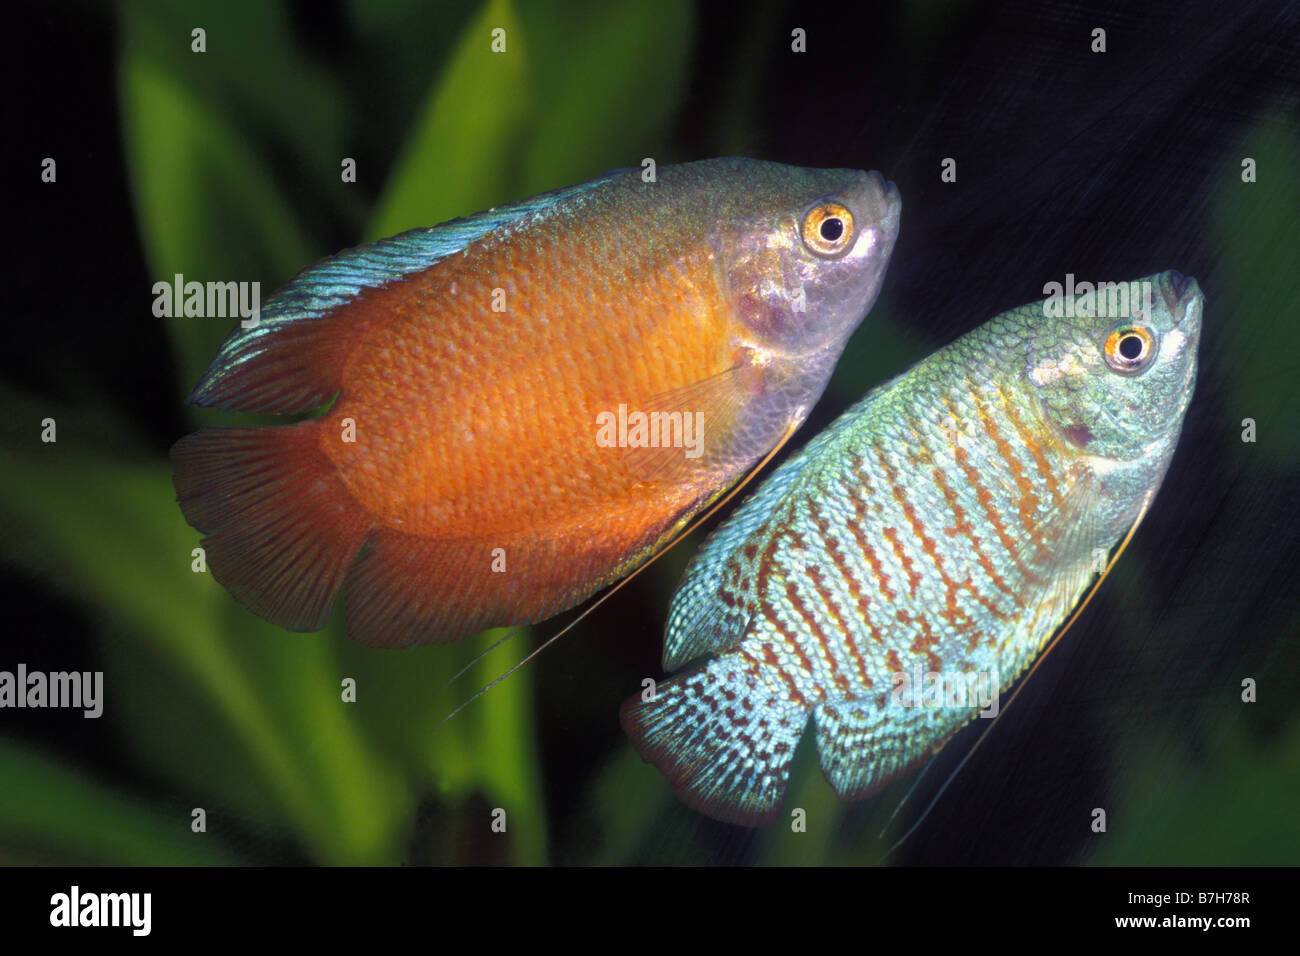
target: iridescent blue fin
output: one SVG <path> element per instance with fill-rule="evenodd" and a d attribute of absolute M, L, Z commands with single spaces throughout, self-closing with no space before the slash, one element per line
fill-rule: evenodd
<path fill-rule="evenodd" d="M 365 309 L 346 310 L 352 304 L 364 305 L 364 295 L 425 270 L 490 233 L 516 224 L 608 181 L 621 172 L 615 171 L 594 180 L 429 228 L 420 228 L 341 252 L 304 271 L 262 306 L 257 323 L 249 328 L 238 327 L 224 343 L 189 400 L 194 404 L 248 412 L 301 413 L 324 404 L 338 391 L 341 370 L 355 336 L 364 328 Z M 335 317 L 344 317 L 349 321 L 329 322 Z"/>
<path fill-rule="evenodd" d="M 776 509 L 785 503 L 786 492 L 800 473 L 798 456 L 779 467 L 743 505 L 708 538 L 683 574 L 683 583 L 673 597 L 667 620 L 663 661 L 666 670 L 674 670 L 703 655 L 734 648 L 744 636 L 750 617 L 739 589 L 739 581 L 752 579 L 754 562 L 746 559 L 743 544 L 752 536 L 758 539 L 766 537 L 766 528 Z"/>
<path fill-rule="evenodd" d="M 878 388 L 831 426 L 812 438 L 806 446 L 777 468 L 705 542 L 689 564 L 669 609 L 663 660 L 666 670 L 673 670 L 701 656 L 734 648 L 744 636 L 750 615 L 740 607 L 739 582 L 751 581 L 762 557 L 757 552 L 747 555 L 745 545 L 751 541 L 764 543 L 769 537 L 769 526 L 782 520 L 782 509 L 790 507 L 797 484 L 808 474 L 807 465 L 824 457 L 826 445 L 838 440 L 857 409 L 875 398 Z"/>
<path fill-rule="evenodd" d="M 838 796 L 844 800 L 857 800 L 869 795 L 905 772 L 920 760 L 940 748 L 917 743 L 932 739 L 931 726 L 939 715 L 934 709 L 923 707 L 893 707 L 883 711 L 872 701 L 846 701 L 826 702 L 815 709 L 816 737 L 821 770 Z"/>
<path fill-rule="evenodd" d="M 642 758 L 663 772 L 685 804 L 716 819 L 749 826 L 768 825 L 776 820 L 787 785 L 791 761 L 810 714 L 779 690 L 764 683 L 757 663 L 746 654 L 734 653 L 715 660 L 699 670 L 660 684 L 650 702 L 636 696 L 623 704 L 620 716 L 622 725 Z"/>

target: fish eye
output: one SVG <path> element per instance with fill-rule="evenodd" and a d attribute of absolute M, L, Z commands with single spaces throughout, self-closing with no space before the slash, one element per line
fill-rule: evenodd
<path fill-rule="evenodd" d="M 1150 330 L 1141 325 L 1125 325 L 1117 328 L 1110 333 L 1103 348 L 1103 355 L 1110 368 L 1121 373 L 1134 373 L 1144 368 L 1154 353 L 1155 339 Z"/>
<path fill-rule="evenodd" d="M 801 232 L 804 244 L 814 254 L 824 258 L 835 258 L 846 252 L 852 244 L 854 237 L 854 222 L 852 213 L 843 205 L 828 201 L 813 207 L 804 215 Z"/>

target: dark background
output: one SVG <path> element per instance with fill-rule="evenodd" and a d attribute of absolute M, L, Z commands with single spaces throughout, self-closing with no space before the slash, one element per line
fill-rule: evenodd
<path fill-rule="evenodd" d="M 316 258 L 408 225 L 428 224 L 628 165 L 740 154 L 804 165 L 881 169 L 904 195 L 903 227 L 879 304 L 850 343 L 829 390 L 793 443 L 800 445 L 870 387 L 996 313 L 1042 297 L 1046 281 L 1135 279 L 1170 267 L 1196 277 L 1207 297 L 1200 377 L 1178 452 L 1150 515 L 1103 589 L 893 861 L 903 863 L 1293 864 L 1300 861 L 1300 645 L 1296 594 L 1300 233 L 1300 8 L 1284 3 L 1159 5 L 908 3 L 813 7 L 793 4 L 159 3 L 25 4 L 10 12 L 6 108 L 7 318 L 0 361 L 0 575 L 7 617 L 0 669 L 104 669 L 109 703 L 98 722 L 56 711 L 0 711 L 0 860 L 8 863 L 437 862 L 872 863 L 917 815 L 984 728 L 964 731 L 942 753 L 883 842 L 876 837 L 913 777 L 858 805 L 839 806 L 803 747 L 788 805 L 809 809 L 809 832 L 751 831 L 710 822 L 678 804 L 656 772 L 638 761 L 617 726 L 618 703 L 658 670 L 666 603 L 697 537 L 641 576 L 524 671 L 432 736 L 429 728 L 458 701 L 558 627 L 553 621 L 510 643 L 449 690 L 437 691 L 484 644 L 383 653 L 352 646 L 337 623 L 322 635 L 290 635 L 254 619 L 188 565 L 197 537 L 179 518 L 166 473 L 167 446 L 200 422 L 183 398 L 231 323 L 155 319 L 151 284 L 172 276 L 262 281 L 264 297 Z M 507 17 L 528 48 L 518 116 L 490 80 L 453 63 L 482 17 Z M 462 119 L 501 107 L 500 136 L 476 139 Z M 340 676 L 358 678 L 358 704 L 336 704 Z M 339 183 L 339 157 L 358 159 L 359 183 Z M 208 29 L 208 54 L 189 53 L 189 28 Z M 209 811 L 207 835 L 189 832 L 191 807 Z M 486 826 L 494 806 L 511 814 L 506 836 Z M 56 446 L 38 441 L 47 414 L 60 423 Z M 58 183 L 40 183 L 42 157 L 57 158 Z M 790 52 L 791 28 L 807 30 L 808 53 Z M 957 159 L 957 183 L 939 181 L 942 158 Z M 1090 831 L 1093 807 L 1107 809 L 1108 833 Z M 1259 703 L 1240 702 L 1245 677 L 1258 681 Z M 1092 28 L 1106 29 L 1107 53 L 1090 52 Z M 448 173 L 467 154 L 482 178 Z M 1245 156 L 1257 160 L 1258 182 L 1240 180 Z M 1258 442 L 1242 443 L 1242 419 L 1257 421 Z"/>

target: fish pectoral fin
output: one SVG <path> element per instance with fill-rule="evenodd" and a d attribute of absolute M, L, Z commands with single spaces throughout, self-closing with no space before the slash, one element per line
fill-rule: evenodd
<path fill-rule="evenodd" d="M 1079 475 L 1055 504 L 1033 522 L 1033 533 L 1024 528 L 1012 551 L 1013 560 L 1019 568 L 1025 569 L 1042 584 L 1056 578 L 1062 572 L 1073 568 L 1080 563 L 1080 555 L 1086 555 L 1092 560 L 1092 547 L 1102 539 L 1098 522 L 1100 483 L 1094 472 L 1088 470 Z"/>
<path fill-rule="evenodd" d="M 694 483 L 717 485 L 720 475 L 737 476 L 777 440 L 785 424 L 770 435 L 741 434 L 745 404 L 755 388 L 755 378 L 749 366 L 738 365 L 698 381 L 651 396 L 643 401 L 608 410 L 603 421 L 615 428 L 617 453 L 624 468 L 640 481 L 671 484 Z"/>
<path fill-rule="evenodd" d="M 1082 611 L 1081 598 L 1095 592 L 1101 578 L 1119 555 L 1117 550 L 1112 556 L 1111 534 L 1102 527 L 1098 515 L 1102 511 L 1097 500 L 1101 481 L 1089 471 L 1071 488 L 1062 507 L 1053 512 L 1044 523 L 1043 539 L 1055 542 L 1049 564 L 1041 561 L 1034 571 L 1046 576 L 1046 586 L 1038 589 L 1038 599 L 1021 617 L 1015 631 L 1004 643 L 1021 646 L 1017 654 L 1024 660 L 1016 673 L 1001 674 L 1004 685 L 1008 686 L 1033 664 L 1041 650 L 1053 636 L 1062 634 L 1061 622 Z"/>
<path fill-rule="evenodd" d="M 1012 551 L 1011 567 L 1016 569 L 1026 593 L 1034 595 L 1034 600 L 1018 617 L 1013 630 L 993 635 L 981 633 L 980 638 L 994 638 L 1000 648 L 1013 649 L 1024 661 L 1018 673 L 1001 675 L 1004 684 L 1009 684 L 1027 667 L 1061 621 L 1068 615 L 1091 580 L 1104 570 L 1110 550 L 1100 546 L 1106 538 L 1099 522 L 1100 481 L 1092 471 L 1086 471 L 1077 478 L 1061 497 L 1060 501 L 1036 522 L 1033 535 L 1026 530 Z"/>
<path fill-rule="evenodd" d="M 689 565 L 679 590 L 674 594 L 668 615 L 663 656 L 665 670 L 674 670 L 702 655 L 735 648 L 747 633 L 752 616 L 747 588 L 755 588 L 758 557 L 783 521 L 788 521 L 789 493 L 802 474 L 802 456 L 784 462 L 728 520 L 710 536 Z"/>

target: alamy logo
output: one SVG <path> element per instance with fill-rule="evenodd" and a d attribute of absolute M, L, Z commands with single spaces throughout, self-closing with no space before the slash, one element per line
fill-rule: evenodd
<path fill-rule="evenodd" d="M 173 282 L 159 281 L 153 285 L 154 302 L 153 315 L 160 317 L 191 317 L 228 318 L 237 316 L 242 319 L 240 326 L 246 329 L 256 326 L 260 319 L 260 282 L 185 282 L 183 274 L 177 273 Z"/>
<path fill-rule="evenodd" d="M 14 671 L 0 671 L 0 708 L 61 708 L 82 709 L 85 718 L 99 718 L 103 710 L 103 672 L 57 672 L 29 671 L 24 663 L 19 663 Z"/>
<path fill-rule="evenodd" d="M 597 430 L 596 441 L 599 447 L 646 448 L 682 448 L 687 459 L 699 458 L 702 453 L 704 418 L 703 412 L 629 411 L 627 404 L 619 404 L 617 412 L 603 411 L 596 415 Z"/>
<path fill-rule="evenodd" d="M 1043 304 L 1044 315 L 1049 318 L 1080 317 L 1150 318 L 1153 312 L 1153 299 L 1152 284 L 1148 281 L 1117 282 L 1100 282 L 1095 285 L 1089 282 L 1074 283 L 1074 273 L 1068 273 L 1064 284 L 1050 281 L 1042 288 L 1046 299 Z"/>
<path fill-rule="evenodd" d="M 51 896 L 50 924 L 55 927 L 131 927 L 134 936 L 148 936 L 151 931 L 151 893 L 82 893 L 78 885 L 72 885 L 69 893 L 57 893 Z"/>
<path fill-rule="evenodd" d="M 924 707 L 931 708 L 979 709 L 981 717 L 995 717 L 999 711 L 999 694 L 1000 684 L 997 671 L 976 670 L 968 672 L 924 671 L 917 665 L 910 671 L 895 672 L 892 677 L 891 703 L 906 708 Z"/>

